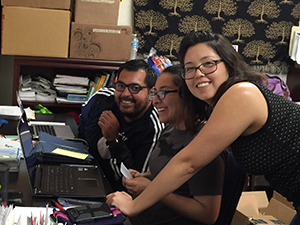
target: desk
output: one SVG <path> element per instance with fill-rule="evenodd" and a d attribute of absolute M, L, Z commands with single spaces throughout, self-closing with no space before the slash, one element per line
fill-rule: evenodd
<path fill-rule="evenodd" d="M 43 206 L 52 200 L 49 198 L 37 198 L 32 196 L 30 187 L 29 178 L 27 173 L 26 166 L 24 159 L 22 159 L 20 163 L 19 173 L 9 173 L 9 191 L 21 191 L 23 195 L 23 204 L 26 206 Z M 75 121 L 71 115 L 59 114 L 36 114 L 36 119 L 38 120 L 49 121 L 64 122 L 71 127 L 71 128 L 76 137 L 78 133 L 77 129 L 77 125 Z M 8 124 L 0 128 L 0 133 L 6 135 L 17 135 L 17 129 L 16 129 L 18 121 L 11 120 Z M 108 193 L 113 192 L 106 178 L 103 180 L 106 192 Z"/>

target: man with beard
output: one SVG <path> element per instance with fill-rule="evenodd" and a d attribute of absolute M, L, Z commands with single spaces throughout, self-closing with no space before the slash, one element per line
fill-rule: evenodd
<path fill-rule="evenodd" d="M 122 184 L 122 175 L 120 171 L 120 165 L 122 161 L 126 167 L 135 169 L 142 173 L 148 171 L 148 162 L 150 154 L 154 148 L 164 126 L 159 122 L 158 115 L 151 102 L 148 98 L 148 92 L 155 84 L 157 77 L 155 70 L 147 63 L 143 60 L 130 60 L 122 65 L 117 72 L 117 81 L 113 87 L 109 88 L 102 88 L 95 94 L 83 105 L 79 122 L 79 136 L 87 141 L 89 145 L 89 151 L 99 163 L 103 171 L 114 190 L 125 190 Z"/>

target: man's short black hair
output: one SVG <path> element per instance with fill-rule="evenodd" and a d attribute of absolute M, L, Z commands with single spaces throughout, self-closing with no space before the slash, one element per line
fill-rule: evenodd
<path fill-rule="evenodd" d="M 146 62 L 144 60 L 138 59 L 136 60 L 132 60 L 128 61 L 122 65 L 120 67 L 117 73 L 117 77 L 119 80 L 119 76 L 122 70 L 133 71 L 137 71 L 141 69 L 144 69 L 146 72 L 145 80 L 144 80 L 146 85 L 149 91 L 153 86 L 154 86 L 156 81 L 157 77 L 156 71 Z"/>

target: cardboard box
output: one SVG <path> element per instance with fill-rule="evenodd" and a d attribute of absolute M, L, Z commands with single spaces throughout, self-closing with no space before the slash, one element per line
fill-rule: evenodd
<path fill-rule="evenodd" d="M 69 37 L 70 25 L 70 11 L 64 10 L 58 10 L 22 7 L 12 7 L 8 6 L 3 8 L 2 13 L 2 40 L 1 53 L 4 55 L 21 55 L 34 56 L 57 57 L 67 58 L 68 56 Z"/>
<path fill-rule="evenodd" d="M 107 25 L 117 25 L 118 23 L 119 5 L 120 1 L 118 0 L 76 0 L 75 5 L 75 9 L 74 18 L 75 22 L 82 23 L 98 24 Z"/>
<path fill-rule="evenodd" d="M 268 201 L 265 191 L 250 191 L 248 192 L 243 192 L 239 201 L 236 212 L 235 213 L 231 225 L 252 225 L 260 223 L 265 224 L 273 225 L 278 224 L 284 225 L 285 224 L 289 225 L 291 221 L 296 213 L 294 208 L 291 203 L 278 193 L 274 192 L 272 199 Z"/>
<path fill-rule="evenodd" d="M 70 10 L 71 0 L 1 0 L 2 7 L 3 6 L 18 6 L 29 7 L 40 8 L 59 9 L 63 9 Z"/>
<path fill-rule="evenodd" d="M 80 23 L 72 22 L 71 26 L 70 45 L 70 58 L 100 59 L 105 60 L 125 61 L 129 60 L 130 56 L 130 52 L 132 33 L 132 26 L 118 26 L 100 25 L 84 24 Z"/>

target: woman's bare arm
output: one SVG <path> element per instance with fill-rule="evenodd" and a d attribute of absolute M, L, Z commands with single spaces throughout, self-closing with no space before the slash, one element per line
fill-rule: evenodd
<path fill-rule="evenodd" d="M 121 193 L 113 193 L 107 197 L 109 204 L 115 205 L 125 214 L 130 216 L 135 215 L 149 207 L 167 195 L 175 190 L 194 175 L 198 171 L 216 157 L 238 137 L 241 135 L 247 135 L 253 133 L 262 127 L 266 121 L 268 114 L 266 102 L 262 94 L 256 86 L 247 82 L 233 85 L 220 99 L 214 109 L 212 114 L 206 124 L 192 142 L 172 158 L 170 161 L 145 190 L 133 201 L 127 198 L 123 198 Z"/>

